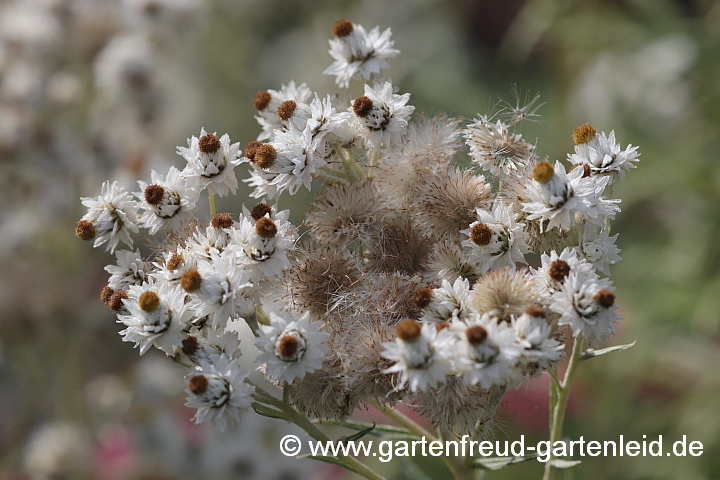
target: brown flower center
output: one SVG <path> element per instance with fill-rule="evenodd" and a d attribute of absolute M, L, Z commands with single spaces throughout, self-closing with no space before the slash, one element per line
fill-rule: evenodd
<path fill-rule="evenodd" d="M 396 326 L 396 337 L 399 338 L 405 342 L 412 342 L 416 340 L 420 337 L 421 333 L 421 328 L 420 323 L 412 319 L 408 319 L 403 321 Z"/>
<path fill-rule="evenodd" d="M 278 108 L 276 112 L 279 117 L 284 121 L 289 120 L 292 116 L 297 106 L 296 102 L 292 100 L 289 100 L 282 103 Z"/>
<path fill-rule="evenodd" d="M 123 300 L 128 298 L 128 292 L 123 290 L 118 290 L 113 293 L 108 302 L 108 305 L 113 311 L 118 312 L 122 309 L 124 305 Z"/>
<path fill-rule="evenodd" d="M 373 106 L 373 102 L 368 96 L 362 96 L 355 99 L 353 103 L 353 110 L 356 116 L 363 118 L 368 116 L 372 112 Z"/>
<path fill-rule="evenodd" d="M 174 253 L 167 262 L 166 266 L 168 270 L 177 270 L 182 266 L 184 262 L 184 258 L 183 254 L 179 253 Z"/>
<path fill-rule="evenodd" d="M 245 155 L 249 160 L 254 161 L 255 154 L 256 150 L 259 146 L 263 145 L 263 143 L 258 141 L 253 141 L 249 142 L 245 150 Z"/>
<path fill-rule="evenodd" d="M 272 145 L 268 144 L 264 144 L 255 148 L 254 158 L 254 162 L 259 168 L 266 169 L 270 168 L 274 163 L 277 157 L 277 153 L 275 149 Z"/>
<path fill-rule="evenodd" d="M 584 144 L 589 142 L 596 136 L 597 132 L 595 128 L 589 123 L 585 123 L 575 128 L 572 134 L 572 139 L 575 144 Z"/>
<path fill-rule="evenodd" d="M 300 346 L 300 342 L 295 336 L 291 335 L 285 335 L 279 339 L 276 347 L 276 351 L 281 357 L 286 358 L 293 358 L 297 352 Z"/>
<path fill-rule="evenodd" d="M 450 323 L 446 321 L 444 321 L 436 323 L 436 332 L 440 332 L 442 330 L 450 327 Z"/>
<path fill-rule="evenodd" d="M 541 305 L 535 304 L 532 305 L 525 309 L 524 313 L 532 317 L 545 318 L 546 314 L 544 309 Z"/>
<path fill-rule="evenodd" d="M 202 281 L 202 278 L 198 270 L 194 269 L 188 269 L 183 275 L 180 280 L 180 285 L 187 293 L 191 293 L 199 289 Z"/>
<path fill-rule="evenodd" d="M 477 325 L 468 328 L 466 332 L 466 337 L 469 343 L 474 346 L 479 345 L 483 343 L 487 337 L 487 330 L 481 326 Z"/>
<path fill-rule="evenodd" d="M 189 336 L 182 341 L 182 352 L 186 355 L 190 356 L 194 354 L 199 348 L 199 343 L 196 337 L 192 336 Z"/>
<path fill-rule="evenodd" d="M 212 134 L 203 135 L 199 140 L 198 146 L 201 152 L 207 154 L 214 154 L 220 149 L 221 145 L 220 139 L 216 135 Z"/>
<path fill-rule="evenodd" d="M 257 221 L 261 218 L 265 217 L 266 215 L 271 216 L 272 214 L 272 208 L 265 203 L 257 203 L 253 208 L 251 212 L 251 217 Z"/>
<path fill-rule="evenodd" d="M 607 309 L 613 306 L 615 301 L 615 295 L 612 291 L 605 289 L 601 289 L 596 292 L 593 298 L 598 304 Z"/>
<path fill-rule="evenodd" d="M 343 19 L 335 22 L 332 27 L 332 34 L 337 37 L 345 37 L 351 34 L 353 30 L 353 23 L 347 20 Z"/>
<path fill-rule="evenodd" d="M 256 93 L 256 94 L 252 101 L 253 105 L 256 109 L 256 110 L 261 111 L 265 109 L 269 104 L 272 98 L 271 94 L 267 91 L 261 91 Z"/>
<path fill-rule="evenodd" d="M 111 298 L 115 292 L 114 291 L 111 287 L 107 286 L 105 286 L 102 290 L 100 295 L 101 301 L 105 304 L 109 304 L 109 302 Z"/>
<path fill-rule="evenodd" d="M 549 182 L 553 177 L 554 173 L 554 169 L 552 165 L 548 162 L 543 161 L 538 163 L 534 169 L 532 174 L 532 178 L 536 181 L 540 183 L 545 184 Z"/>
<path fill-rule="evenodd" d="M 155 311 L 159 307 L 160 303 L 159 296 L 155 292 L 151 291 L 145 291 L 139 296 L 138 300 L 138 304 L 141 309 L 146 312 L 150 313 Z"/>
<path fill-rule="evenodd" d="M 95 238 L 96 233 L 96 229 L 94 225 L 90 221 L 84 220 L 80 220 L 76 225 L 76 236 L 80 239 L 84 241 L 89 241 Z"/>
<path fill-rule="evenodd" d="M 554 280 L 558 282 L 563 282 L 565 278 L 569 275 L 571 269 L 569 265 L 566 261 L 558 259 L 552 262 L 548 270 L 548 275 Z"/>
<path fill-rule="evenodd" d="M 163 200 L 164 192 L 164 188 L 160 185 L 154 184 L 146 187 L 144 194 L 145 201 L 150 205 L 156 206 L 161 204 Z"/>
<path fill-rule="evenodd" d="M 422 309 L 426 308 L 430 303 L 432 299 L 433 295 L 433 289 L 426 287 L 417 289 L 413 298 L 414 301 L 417 306 Z"/>
<path fill-rule="evenodd" d="M 277 233 L 277 227 L 274 221 L 267 217 L 262 217 L 256 221 L 255 228 L 257 234 L 262 237 L 267 238 L 273 238 Z"/>
<path fill-rule="evenodd" d="M 587 163 L 576 163 L 578 164 L 574 164 L 569 171 L 573 171 L 575 168 L 582 167 L 583 171 L 582 179 L 590 176 L 592 172 L 590 165 Z"/>
<path fill-rule="evenodd" d="M 226 213 L 217 213 L 212 217 L 211 221 L 211 225 L 216 228 L 223 229 L 230 228 L 233 224 L 233 220 L 230 214 Z"/>
<path fill-rule="evenodd" d="M 493 233 L 491 228 L 485 223 L 481 223 L 473 226 L 470 233 L 470 237 L 473 243 L 479 246 L 486 246 L 491 242 Z"/>
<path fill-rule="evenodd" d="M 188 384 L 188 388 L 191 393 L 195 395 L 201 395 L 206 392 L 209 384 L 208 379 L 202 375 L 192 376 Z"/>

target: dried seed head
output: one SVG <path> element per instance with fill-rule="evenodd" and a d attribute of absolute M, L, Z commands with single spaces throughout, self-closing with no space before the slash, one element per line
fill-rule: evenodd
<path fill-rule="evenodd" d="M 109 304 L 109 302 L 114 293 L 114 291 L 111 287 L 107 286 L 105 286 L 102 290 L 100 296 L 102 302 L 106 304 Z"/>
<path fill-rule="evenodd" d="M 412 342 L 416 340 L 420 337 L 421 333 L 421 328 L 420 323 L 412 319 L 408 319 L 403 321 L 396 326 L 396 337 L 406 342 Z"/>
<path fill-rule="evenodd" d="M 292 116 L 297 106 L 296 102 L 292 100 L 287 100 L 280 105 L 277 109 L 276 112 L 281 119 L 285 121 L 289 120 Z"/>
<path fill-rule="evenodd" d="M 253 163 L 260 168 L 265 169 L 271 168 L 274 163 L 277 156 L 277 152 L 273 146 L 269 144 L 264 144 L 255 148 Z"/>
<path fill-rule="evenodd" d="M 332 27 L 332 34 L 337 37 L 345 37 L 351 34 L 353 30 L 353 24 L 349 20 L 342 19 L 335 22 Z"/>
<path fill-rule="evenodd" d="M 363 118 L 368 116 L 372 112 L 373 106 L 373 102 L 368 96 L 362 96 L 355 99 L 353 103 L 353 110 L 356 116 Z"/>
<path fill-rule="evenodd" d="M 223 229 L 230 228 L 233 224 L 233 220 L 230 214 L 226 213 L 217 213 L 212 217 L 211 221 L 211 225 L 216 228 Z"/>
<path fill-rule="evenodd" d="M 575 128 L 572 134 L 572 139 L 575 144 L 584 144 L 589 142 L 596 136 L 597 132 L 595 128 L 589 123 L 585 123 Z"/>
<path fill-rule="evenodd" d="M 479 345 L 483 343 L 487 337 L 487 330 L 481 326 L 478 325 L 467 328 L 466 335 L 468 342 L 472 345 Z"/>
<path fill-rule="evenodd" d="M 612 291 L 605 289 L 601 289 L 596 292 L 593 298 L 598 304 L 607 309 L 614 305 L 615 299 L 615 295 Z"/>
<path fill-rule="evenodd" d="M 572 166 L 570 170 L 571 171 L 578 167 L 582 166 L 583 172 L 582 178 L 585 178 L 590 176 L 592 172 L 590 165 L 587 163 L 577 163 Z"/>
<path fill-rule="evenodd" d="M 272 214 L 272 208 L 265 203 L 257 203 L 253 208 L 251 212 L 251 217 L 256 221 L 266 216 L 266 215 L 271 216 Z"/>
<path fill-rule="evenodd" d="M 255 154 L 256 150 L 259 146 L 263 145 L 263 143 L 258 141 L 253 141 L 249 142 L 245 150 L 245 155 L 249 160 L 254 161 Z"/>
<path fill-rule="evenodd" d="M 182 266 L 184 262 L 184 258 L 183 254 L 179 253 L 173 253 L 169 260 L 167 261 L 166 266 L 167 270 L 177 270 Z"/>
<path fill-rule="evenodd" d="M 191 293 L 199 289 L 202 281 L 202 278 L 198 270 L 194 269 L 188 269 L 183 275 L 180 280 L 180 285 L 187 293 Z"/>
<path fill-rule="evenodd" d="M 413 299 L 417 306 L 421 309 L 423 309 L 429 305 L 432 299 L 433 295 L 433 289 L 426 287 L 424 287 L 417 290 L 414 295 Z"/>
<path fill-rule="evenodd" d="M 189 336 L 182 341 L 182 352 L 186 355 L 190 356 L 194 354 L 199 348 L 199 343 L 196 337 L 192 336 Z"/>
<path fill-rule="evenodd" d="M 123 300 L 128 298 L 128 292 L 123 290 L 118 290 L 113 293 L 109 300 L 107 304 L 113 311 L 118 312 L 124 307 Z"/>
<path fill-rule="evenodd" d="M 277 340 L 276 353 L 280 356 L 284 358 L 294 358 L 297 351 L 300 346 L 299 340 L 295 336 L 291 335 L 286 335 Z"/>
<path fill-rule="evenodd" d="M 436 332 L 440 332 L 442 330 L 450 327 L 450 323 L 446 321 L 442 321 L 435 324 L 436 328 Z"/>
<path fill-rule="evenodd" d="M 257 234 L 262 237 L 267 238 L 273 238 L 277 233 L 277 227 L 275 223 L 272 219 L 266 217 L 262 217 L 256 221 L 255 228 Z"/>
<path fill-rule="evenodd" d="M 489 244 L 492 239 L 492 229 L 488 225 L 484 223 L 480 223 L 473 226 L 470 233 L 470 237 L 473 243 L 479 246 L 485 246 Z"/>
<path fill-rule="evenodd" d="M 541 305 L 537 304 L 534 304 L 525 309 L 524 313 L 532 317 L 545 318 L 546 314 L 544 309 Z"/>
<path fill-rule="evenodd" d="M 199 139 L 198 147 L 202 153 L 209 154 L 214 154 L 220 149 L 221 145 L 220 139 L 216 135 L 212 134 L 206 134 Z"/>
<path fill-rule="evenodd" d="M 536 181 L 540 183 L 545 184 L 549 182 L 552 178 L 554 174 L 554 169 L 552 165 L 548 162 L 543 161 L 538 163 L 534 169 L 532 174 L 532 178 Z"/>
<path fill-rule="evenodd" d="M 201 395 L 207 391 L 208 385 L 208 379 L 202 375 L 192 376 L 188 384 L 188 388 L 191 393 L 195 395 Z"/>
<path fill-rule="evenodd" d="M 160 185 L 154 184 L 146 187 L 144 193 L 144 197 L 146 202 L 150 205 L 158 205 L 162 203 L 164 194 L 164 188 Z"/>
<path fill-rule="evenodd" d="M 138 304 L 141 309 L 146 312 L 150 313 L 155 311 L 159 307 L 160 303 L 160 298 L 155 292 L 151 291 L 145 291 L 139 296 L 138 300 Z"/>
<path fill-rule="evenodd" d="M 553 261 L 548 269 L 548 275 L 554 280 L 558 282 L 563 282 L 565 278 L 569 275 L 571 269 L 568 263 L 563 260 L 558 259 L 558 260 Z"/>
<path fill-rule="evenodd" d="M 89 221 L 85 220 L 80 220 L 76 225 L 76 236 L 80 239 L 84 241 L 89 241 L 95 238 L 96 232 L 95 226 Z"/>
<path fill-rule="evenodd" d="M 257 109 L 255 110 L 261 111 L 265 109 L 270 103 L 272 98 L 271 94 L 267 91 L 261 91 L 256 93 L 256 94 L 252 101 L 253 105 Z"/>

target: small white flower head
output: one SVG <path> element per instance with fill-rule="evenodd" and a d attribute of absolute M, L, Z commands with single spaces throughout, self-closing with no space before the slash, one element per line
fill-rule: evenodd
<path fill-rule="evenodd" d="M 121 250 L 116 251 L 117 265 L 109 265 L 105 267 L 106 271 L 111 274 L 108 284 L 113 290 L 125 290 L 132 285 L 141 285 L 147 278 L 152 269 L 151 263 L 143 261 L 139 251 Z"/>
<path fill-rule="evenodd" d="M 535 147 L 523 139 L 521 134 L 511 133 L 508 126 L 499 120 L 494 123 L 486 116 L 481 116 L 472 122 L 463 132 L 467 144 L 470 148 L 470 154 L 472 162 L 478 165 L 484 170 L 495 176 L 518 176 L 534 157 Z"/>
<path fill-rule="evenodd" d="M 554 362 L 560 359 L 563 355 L 564 345 L 552 337 L 552 329 L 545 317 L 545 312 L 542 306 L 536 305 L 532 305 L 521 315 L 513 320 L 512 325 L 513 330 L 518 343 L 522 347 L 521 356 L 524 362 L 530 364 L 534 363 L 543 368 L 547 368 L 550 362 Z"/>
<path fill-rule="evenodd" d="M 237 227 L 230 230 L 231 242 L 228 250 L 234 254 L 237 262 L 248 272 L 252 281 L 257 282 L 264 278 L 278 278 L 282 276 L 282 271 L 291 266 L 288 254 L 294 247 L 292 225 L 287 221 L 289 210 L 276 214 L 274 219 L 267 214 L 257 219 L 242 217 Z"/>
<path fill-rule="evenodd" d="M 105 181 L 102 185 L 101 194 L 97 198 L 85 197 L 81 198 L 82 203 L 88 210 L 76 227 L 76 233 L 79 238 L 88 241 L 94 239 L 94 248 L 107 243 L 107 250 L 113 253 L 120 241 L 131 247 L 133 243 L 130 232 L 138 233 L 138 228 L 136 224 L 138 207 L 136 202 L 128 192 L 116 182 Z"/>
<path fill-rule="evenodd" d="M 171 166 L 166 177 L 164 177 L 153 170 L 151 174 L 152 185 L 138 180 L 141 191 L 134 194 L 140 201 L 140 208 L 144 210 L 139 220 L 139 226 L 149 229 L 150 235 L 154 235 L 164 226 L 168 224 L 174 227 L 178 226 L 191 215 L 199 198 L 199 193 L 177 169 Z"/>
<path fill-rule="evenodd" d="M 322 368 L 323 358 L 327 352 L 327 344 L 328 334 L 317 331 L 323 322 L 310 322 L 310 312 L 305 312 L 297 321 L 291 314 L 279 315 L 274 312 L 270 312 L 270 326 L 265 325 L 261 327 L 261 332 L 256 345 L 262 352 L 255 361 L 266 364 L 266 373 L 269 378 L 281 382 L 292 384 L 295 379 L 302 379 L 306 374 Z"/>
<path fill-rule="evenodd" d="M 188 376 L 187 397 L 186 406 L 198 409 L 194 418 L 196 425 L 208 421 L 216 428 L 223 431 L 228 423 L 232 424 L 240 420 L 240 414 L 251 406 L 254 387 L 243 382 L 249 373 L 241 373 L 238 361 L 229 359 L 223 355 L 214 363 L 203 363 Z"/>
<path fill-rule="evenodd" d="M 198 365 L 204 362 L 216 364 L 222 355 L 232 360 L 239 358 L 242 353 L 240 349 L 240 340 L 237 333 L 226 328 L 215 328 L 209 327 L 201 331 L 191 332 L 182 342 L 181 352 L 194 363 Z"/>
<path fill-rule="evenodd" d="M 237 265 L 234 255 L 228 253 L 221 255 L 214 255 L 210 261 L 203 259 L 198 261 L 198 268 L 186 270 L 180 281 L 180 285 L 184 291 L 191 295 L 192 301 L 188 304 L 198 317 L 210 316 L 213 326 L 225 325 L 228 320 L 240 316 L 245 317 L 254 313 L 254 306 L 246 298 L 253 285 L 250 279 L 250 273 Z"/>
<path fill-rule="evenodd" d="M 520 373 L 515 368 L 518 362 L 519 348 L 512 329 L 506 321 L 498 323 L 496 319 L 486 314 L 481 317 L 477 315 L 466 324 L 461 322 L 456 322 L 450 327 L 457 332 L 455 349 L 458 353 L 455 366 L 462 374 L 463 380 L 471 385 L 479 385 L 483 388 L 512 384 L 520 377 Z"/>
<path fill-rule="evenodd" d="M 470 289 L 469 280 L 462 278 L 458 278 L 452 283 L 446 280 L 442 280 L 441 287 L 433 289 L 420 289 L 416 294 L 415 299 L 419 307 L 423 309 L 423 315 L 419 320 L 432 323 L 455 321 L 465 321 L 470 314 L 468 305 L 467 305 Z"/>
<path fill-rule="evenodd" d="M 180 280 L 187 269 L 197 269 L 197 263 L 196 257 L 190 249 L 179 246 L 174 251 L 168 251 L 163 254 L 163 261 L 154 263 L 155 269 L 151 274 L 158 282 L 168 283 L 174 286 L 179 286 Z"/>
<path fill-rule="evenodd" d="M 408 127 L 408 119 L 415 109 L 415 107 L 407 105 L 411 94 L 397 95 L 393 93 L 393 86 L 389 81 L 376 86 L 375 88 L 365 85 L 365 95 L 354 100 L 351 109 L 354 115 L 354 119 L 361 127 L 360 132 L 369 146 L 374 147 L 384 146 L 388 147 L 401 140 Z"/>
<path fill-rule="evenodd" d="M 544 253 L 541 256 L 541 266 L 537 269 L 532 271 L 532 275 L 539 298 L 545 303 L 549 304 L 553 295 L 561 290 L 562 285 L 570 274 L 574 272 L 579 273 L 581 272 L 588 275 L 595 275 L 592 264 L 585 259 L 581 257 L 575 249 L 567 247 L 558 255 L 556 251 L 551 251 L 549 255 Z"/>
<path fill-rule="evenodd" d="M 607 200 L 600 197 L 607 184 L 607 178 L 584 176 L 584 168 L 576 168 L 566 174 L 565 167 L 557 160 L 554 167 L 548 162 L 539 162 L 534 168 L 530 182 L 526 184 L 525 194 L 530 201 L 523 204 L 523 210 L 529 213 L 528 220 L 540 219 L 547 230 L 556 226 L 565 229 L 569 228 L 577 213 L 582 214 L 591 222 L 602 225 L 605 217 L 614 218 L 615 213 L 620 210 L 616 204 L 620 200 Z"/>
<path fill-rule="evenodd" d="M 591 175 L 608 176 L 608 184 L 612 184 L 616 175 L 621 181 L 628 170 L 636 168 L 635 162 L 639 161 L 638 147 L 630 145 L 623 150 L 616 141 L 614 130 L 608 136 L 602 131 L 599 135 L 592 125 L 586 123 L 576 128 L 573 133 L 573 138 L 575 145 L 575 154 L 568 154 L 568 160 L 575 165 L 581 164 L 589 166 Z"/>
<path fill-rule="evenodd" d="M 192 237 L 188 240 L 187 249 L 192 257 L 199 259 L 211 259 L 213 256 L 222 254 L 227 247 L 230 241 L 229 227 L 235 224 L 231 221 L 227 222 L 228 214 L 220 213 L 213 217 L 213 221 L 207 226 L 204 231 L 198 226 Z"/>
<path fill-rule="evenodd" d="M 599 231 L 594 225 L 586 225 L 580 245 L 575 248 L 578 253 L 594 265 L 595 267 L 606 275 L 610 274 L 609 265 L 615 264 L 623 259 L 617 254 L 621 251 L 615 244 L 619 234 L 610 237 L 608 231 L 603 229 Z"/>
<path fill-rule="evenodd" d="M 451 352 L 448 342 L 438 341 L 438 328 L 433 324 L 421 324 L 411 318 L 398 324 L 396 328 L 396 338 L 394 342 L 383 343 L 384 349 L 381 356 L 396 363 L 382 373 L 400 373 L 399 380 L 395 390 L 402 390 L 408 383 L 412 392 L 423 391 L 445 382 L 447 374 L 452 371 L 452 365 L 450 361 Z M 450 333 L 441 328 L 440 335 L 446 335 Z"/>
<path fill-rule="evenodd" d="M 349 121 L 352 115 L 348 112 L 337 112 L 332 104 L 330 94 L 321 100 L 316 94 L 313 100 L 309 105 L 309 117 L 306 123 L 302 127 L 297 129 L 302 131 L 306 126 L 310 128 L 311 135 L 313 139 L 318 141 L 323 139 L 333 143 L 345 143 L 352 140 L 354 132 L 349 125 Z"/>
<path fill-rule="evenodd" d="M 133 342 L 140 350 L 141 355 L 147 352 L 150 347 L 154 346 L 169 355 L 173 355 L 173 347 L 181 345 L 184 338 L 183 330 L 189 325 L 193 317 L 192 312 L 185 302 L 185 293 L 181 290 L 162 283 L 144 283 L 140 285 L 130 286 L 127 295 L 127 299 L 123 300 L 124 306 L 127 313 L 118 315 L 118 321 L 128 327 L 120 332 L 125 342 Z"/>
<path fill-rule="evenodd" d="M 312 97 L 312 92 L 305 83 L 296 86 L 295 81 L 291 81 L 286 85 L 282 85 L 279 91 L 271 89 L 257 93 L 252 102 L 258 114 L 255 118 L 262 127 L 262 131 L 256 140 L 272 140 L 274 136 L 274 131 L 283 128 L 283 122 L 278 113 L 278 110 L 283 103 L 290 101 L 296 102 L 302 104 L 308 103 Z"/>
<path fill-rule="evenodd" d="M 350 80 L 362 78 L 366 80 L 370 79 L 371 75 L 379 74 L 381 70 L 390 68 L 388 60 L 397 56 L 401 52 L 393 47 L 394 43 L 391 39 L 391 28 L 387 29 L 381 33 L 378 26 L 367 32 L 362 25 L 356 24 L 343 19 L 333 23 L 332 31 L 334 38 L 329 40 L 330 49 L 329 53 L 336 61 L 322 73 L 329 75 L 335 75 L 336 84 L 342 88 L 348 88 Z"/>
<path fill-rule="evenodd" d="M 469 237 L 461 243 L 469 249 L 469 261 L 477 264 L 480 273 L 484 273 L 492 268 L 513 267 L 518 263 L 527 263 L 524 258 L 524 254 L 529 253 L 530 249 L 525 240 L 524 224 L 516 222 L 516 215 L 513 211 L 511 205 L 496 200 L 491 213 L 481 209 L 476 210 L 478 220 L 470 224 L 469 228 L 460 232 Z"/>
<path fill-rule="evenodd" d="M 610 280 L 598 277 L 582 272 L 573 272 L 564 281 L 559 292 L 552 297 L 551 309 L 561 315 L 557 325 L 571 325 L 574 337 L 582 333 L 590 345 L 596 346 L 605 342 L 610 335 L 615 333 L 614 324 L 620 319 L 616 311 L 614 288 Z"/>
<path fill-rule="evenodd" d="M 206 188 L 212 195 L 225 196 L 230 192 L 234 195 L 238 185 L 233 168 L 247 161 L 241 154 L 239 143 L 230 144 L 230 137 L 226 134 L 219 138 L 215 133 L 208 134 L 203 127 L 199 138 L 192 136 L 188 141 L 188 147 L 178 147 L 176 152 L 188 162 L 182 174 L 198 192 Z"/>

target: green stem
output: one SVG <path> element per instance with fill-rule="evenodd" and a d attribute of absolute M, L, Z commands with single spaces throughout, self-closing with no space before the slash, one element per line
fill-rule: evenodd
<path fill-rule="evenodd" d="M 215 195 L 212 193 L 208 193 L 208 197 L 210 210 L 211 216 L 214 216 L 216 213 L 216 202 Z"/>
<path fill-rule="evenodd" d="M 576 373 L 577 367 L 580 361 L 584 346 L 582 334 L 578 334 L 574 342 L 573 348 L 565 375 L 562 383 L 557 386 L 557 394 L 555 407 L 552 416 L 552 427 L 550 433 L 550 440 L 548 460 L 545 464 L 544 471 L 543 480 L 550 480 L 552 477 L 552 466 L 551 464 L 553 459 L 552 448 L 555 442 L 561 439 L 563 426 L 567 404 L 573 378 Z"/>

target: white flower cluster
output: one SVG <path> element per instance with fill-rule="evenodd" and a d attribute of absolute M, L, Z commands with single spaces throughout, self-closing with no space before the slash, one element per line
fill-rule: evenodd
<path fill-rule="evenodd" d="M 620 210 L 608 187 L 637 162 L 637 147 L 621 148 L 614 139 L 586 124 L 574 130 L 575 153 L 568 156 L 573 168 L 541 160 L 519 131 L 521 120 L 535 117 L 537 96 L 529 105 L 510 108 L 508 121 L 481 116 L 463 128 L 459 120 L 443 116 L 411 120 L 410 94 L 397 95 L 391 82 L 375 78 L 360 97 L 348 102 L 331 95 L 322 96 L 295 82 L 257 93 L 253 101 L 261 133 L 241 152 L 238 143 L 204 130 L 177 153 L 186 161 L 183 171 L 171 167 L 165 177 L 152 171 L 151 184 L 141 182 L 135 198 L 115 183 L 104 183 L 100 197 L 82 199 L 89 211 L 77 225 L 77 236 L 114 251 L 120 241 L 132 247 L 132 234 L 141 229 L 166 236 L 152 260 L 144 260 L 139 251 L 120 250 L 102 297 L 125 327 L 122 339 L 135 343 L 143 354 L 153 346 L 191 368 L 187 381 L 188 405 L 197 408 L 196 422 L 211 420 L 222 428 L 257 398 L 266 399 L 237 361 L 242 351 L 237 331 L 246 324 L 257 339 L 256 373 L 285 388 L 284 400 L 299 411 L 314 417 L 341 419 L 369 401 L 390 405 L 406 399 L 433 422 L 454 431 L 472 431 L 489 420 L 504 390 L 557 364 L 563 357 L 565 339 L 573 335 L 594 346 L 607 341 L 619 319 L 608 266 L 620 260 L 609 223 Z M 330 52 L 336 61 L 325 73 L 336 75 L 339 86 L 378 75 L 396 54 L 389 33 L 340 20 L 334 26 Z M 215 212 L 215 197 L 236 193 L 235 171 L 246 162 L 254 197 L 272 200 L 284 194 L 295 195 L 301 187 L 322 189 L 307 210 L 306 232 L 301 236 L 288 220 L 289 213 L 263 202 L 234 216 Z M 207 223 L 196 213 L 199 195 L 207 189 L 212 215 Z M 474 168 L 453 166 L 465 138 Z"/>

